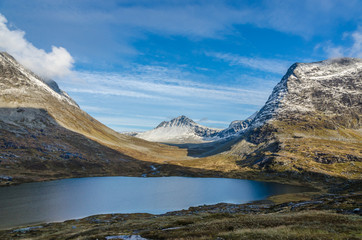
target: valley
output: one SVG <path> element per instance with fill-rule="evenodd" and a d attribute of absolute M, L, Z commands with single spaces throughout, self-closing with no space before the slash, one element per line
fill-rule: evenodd
<path fill-rule="evenodd" d="M 20 238 L 59 239 L 63 236 L 74 239 L 104 238 L 119 235 L 138 235 L 150 239 L 177 239 L 188 236 L 192 239 L 204 238 L 239 239 L 239 235 L 261 238 L 278 239 L 277 231 L 284 231 L 286 238 L 302 239 L 305 233 L 310 239 L 328 237 L 330 224 L 342 224 L 335 232 L 341 240 L 349 234 L 358 240 L 361 220 L 362 148 L 361 122 L 362 116 L 362 60 L 358 58 L 341 58 L 312 63 L 294 63 L 274 89 L 265 105 L 253 116 L 243 121 L 235 121 L 225 130 L 207 128 L 184 116 L 162 123 L 153 130 L 132 136 L 121 134 L 107 127 L 83 111 L 54 81 L 50 82 L 42 79 L 21 65 L 7 53 L 0 53 L 0 185 L 4 187 L 29 182 L 37 182 L 68 178 L 107 176 L 162 177 L 169 176 L 226 178 L 244 179 L 283 183 L 312 187 L 318 191 L 313 192 L 271 197 L 261 202 L 240 205 L 219 204 L 211 206 L 192 207 L 186 210 L 158 215 L 142 214 L 119 214 L 95 216 L 61 223 L 50 223 L 40 227 L 0 231 L 0 235 L 4 239 Z M 315 219 L 321 227 L 319 232 L 310 231 L 306 233 L 303 227 L 313 229 L 307 219 Z M 271 229 L 270 233 L 261 228 Z"/>

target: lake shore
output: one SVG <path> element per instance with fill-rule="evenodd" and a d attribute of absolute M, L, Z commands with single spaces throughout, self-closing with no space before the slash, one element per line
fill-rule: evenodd
<path fill-rule="evenodd" d="M 288 196 L 273 196 L 268 200 L 242 204 L 219 204 L 207 206 L 191 207 L 187 210 L 177 211 L 159 215 L 145 214 L 108 214 L 91 216 L 86 218 L 56 223 L 51 223 L 0 231 L 0 238 L 5 239 L 111 239 L 110 236 L 138 236 L 148 239 L 272 239 L 328 239 L 332 236 L 336 239 L 357 239 L 361 238 L 362 222 L 361 210 L 362 193 L 330 194 L 304 193 L 302 194 L 292 194 Z"/>
<path fill-rule="evenodd" d="M 192 206 L 211 205 L 223 202 L 237 204 L 241 204 L 258 200 L 264 200 L 270 196 L 281 194 L 303 193 L 312 191 L 316 192 L 316 189 L 285 184 L 247 180 L 224 178 L 164 177 L 155 177 L 151 178 L 139 177 L 92 177 L 88 178 L 75 178 L 44 182 L 26 183 L 6 188 L 0 188 L 0 209 L 2 213 L 0 219 L 0 230 L 16 226 L 38 223 L 63 221 L 97 214 L 116 213 L 139 213 L 162 214 L 183 209 L 187 209 Z"/>
<path fill-rule="evenodd" d="M 297 178 L 291 180 L 285 177 L 270 173 L 252 172 L 206 173 L 194 172 L 179 174 L 188 177 L 222 177 L 281 183 L 302 186 L 313 187 L 316 191 L 308 193 L 277 195 L 269 197 L 266 201 L 243 204 L 219 204 L 207 206 L 192 207 L 187 210 L 172 212 L 160 215 L 142 214 L 108 214 L 92 216 L 78 220 L 70 220 L 60 223 L 53 223 L 30 226 L 26 226 L 0 231 L 0 238 L 5 239 L 21 239 L 25 238 L 34 239 L 61 239 L 66 236 L 70 239 L 104 239 L 108 236 L 131 235 L 139 235 L 147 239 L 203 239 L 243 239 L 239 236 L 247 236 L 251 238 L 268 239 L 299 239 L 328 238 L 337 225 L 346 222 L 338 231 L 337 236 L 345 237 L 356 236 L 348 239 L 359 239 L 357 232 L 361 232 L 361 212 L 354 209 L 362 209 L 361 189 L 359 181 L 332 179 L 328 182 L 318 181 L 302 181 Z M 47 181 L 64 178 L 47 178 L 28 179 L 23 182 L 32 182 Z M 169 175 L 162 172 L 158 174 L 149 174 L 150 178 Z M 306 222 L 317 218 L 316 227 Z M 211 229 L 209 233 L 204 227 L 210 224 Z M 11 184 L 2 184 L 4 186 L 22 183 L 15 182 Z M 262 229 L 270 227 L 270 232 Z M 245 231 L 249 231 L 250 235 L 245 235 Z M 98 177 L 104 174 L 93 174 Z M 224 229 L 227 225 L 231 229 Z M 236 220 L 241 221 L 239 225 Z M 39 226 L 42 228 L 32 228 Z M 25 230 L 16 230 L 25 228 Z M 274 225 L 273 221 L 277 221 Z"/>

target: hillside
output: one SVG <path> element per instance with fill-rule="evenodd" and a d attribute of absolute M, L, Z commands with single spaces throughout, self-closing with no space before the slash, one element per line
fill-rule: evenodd
<path fill-rule="evenodd" d="M 276 86 L 267 101 L 241 136 L 213 146 L 200 145 L 206 152 L 198 155 L 210 156 L 205 158 L 186 163 L 191 167 L 201 166 L 205 169 L 210 169 L 228 172 L 231 176 L 255 178 L 255 176 L 273 179 L 299 179 L 298 181 L 308 182 L 315 181 L 325 183 L 348 179 L 361 180 L 362 176 L 362 67 L 362 59 L 350 58 L 341 58 L 312 63 L 297 63 L 292 65 L 282 79 Z M 196 145 L 186 146 L 193 151 L 199 147 Z"/>
<path fill-rule="evenodd" d="M 152 171 L 151 164 L 155 162 L 161 163 L 170 159 L 187 159 L 186 151 L 173 147 L 149 142 L 136 138 L 117 133 L 99 122 L 80 109 L 78 105 L 64 92 L 60 90 L 58 86 L 54 81 L 42 79 L 23 67 L 12 57 L 6 53 L 0 53 L 0 149 L 0 174 L 2 180 L 12 178 L 14 182 L 19 181 L 29 181 L 74 176 L 107 175 L 140 175 Z M 169 166 L 165 166 L 166 173 Z"/>
<path fill-rule="evenodd" d="M 237 155 L 241 156 L 241 164 L 269 171 L 274 171 L 292 174 L 304 174 L 313 177 L 320 177 L 327 178 L 331 176 L 350 179 L 362 179 L 362 137 L 361 133 L 362 119 L 362 59 L 342 58 L 313 63 L 302 63 L 294 64 L 273 91 L 267 102 L 251 124 L 252 128 L 241 143 L 236 144 L 230 152 Z M 243 153 L 243 145 L 247 142 L 254 144 L 253 152 Z"/>

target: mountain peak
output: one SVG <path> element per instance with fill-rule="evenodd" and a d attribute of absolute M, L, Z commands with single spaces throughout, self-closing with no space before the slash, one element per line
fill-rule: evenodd
<path fill-rule="evenodd" d="M 186 127 L 199 125 L 191 119 L 185 116 L 186 115 L 182 115 L 177 117 L 169 121 L 164 121 L 159 124 L 156 128 L 165 127 Z"/>
<path fill-rule="evenodd" d="M 39 98 L 45 102 L 52 101 L 49 99 L 57 99 L 57 101 L 65 102 L 75 107 L 79 107 L 65 92 L 61 90 L 55 81 L 51 80 L 44 80 L 20 64 L 9 54 L 5 52 L 0 52 L 0 69 L 3 74 L 0 77 L 0 84 L 2 91 L 2 97 L 4 98 L 12 96 L 12 98 L 16 98 L 11 103 L 9 102 L 10 105 L 25 104 L 29 107 L 33 107 L 39 105 Z M 5 98 L 3 102 L 8 102 Z"/>
<path fill-rule="evenodd" d="M 245 120 L 236 120 L 231 123 L 228 128 L 224 129 L 217 129 L 211 128 L 198 124 L 191 119 L 183 115 L 177 117 L 169 121 L 164 121 L 159 124 L 156 128 L 149 131 L 144 132 L 135 134 L 134 136 L 150 141 L 158 142 L 173 143 L 196 143 L 218 141 L 228 139 L 236 136 L 243 132 L 247 129 L 255 114 Z"/>
<path fill-rule="evenodd" d="M 281 80 L 275 87 L 266 103 L 257 115 L 252 124 L 253 128 L 259 126 L 272 119 L 303 115 L 314 112 L 319 112 L 327 115 L 334 116 L 338 115 L 344 118 L 355 115 L 353 112 L 360 114 L 362 110 L 360 94 L 362 90 L 362 59 L 356 58 L 336 58 L 318 62 L 306 63 L 296 63 L 291 66 Z"/>

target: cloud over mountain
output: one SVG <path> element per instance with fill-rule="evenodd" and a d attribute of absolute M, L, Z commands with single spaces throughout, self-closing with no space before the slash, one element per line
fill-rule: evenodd
<path fill-rule="evenodd" d="M 25 32 L 16 29 L 14 30 L 10 29 L 7 25 L 7 20 L 4 16 L 0 14 L 0 50 L 8 52 L 12 55 L 22 64 L 37 74 L 44 78 L 52 78 L 65 75 L 69 73 L 72 67 L 74 62 L 73 58 L 70 54 L 65 48 L 61 47 L 52 46 L 52 51 L 48 53 L 42 49 L 39 49 L 25 39 Z"/>

